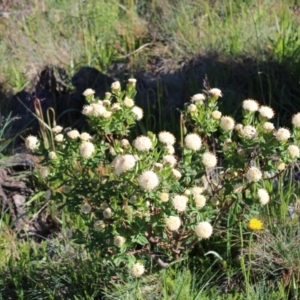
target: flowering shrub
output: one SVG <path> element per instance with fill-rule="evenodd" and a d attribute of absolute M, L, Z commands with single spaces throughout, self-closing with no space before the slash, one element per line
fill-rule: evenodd
<path fill-rule="evenodd" d="M 269 107 L 260 105 L 252 99 L 243 100 L 243 122 L 237 124 L 232 117 L 223 115 L 218 109 L 218 100 L 223 94 L 216 88 L 194 95 L 182 114 L 185 121 L 185 135 L 182 139 L 182 144 L 177 143 L 174 134 L 165 131 L 155 134 L 151 132 L 137 137 L 131 142 L 126 138 L 131 127 L 143 117 L 143 110 L 134 104 L 136 79 L 130 79 L 125 90 L 122 90 L 119 82 L 113 83 L 111 93 L 106 93 L 104 100 L 100 100 L 94 97 L 94 91 L 89 89 L 84 92 L 87 102 L 82 112 L 87 117 L 94 135 L 74 129 L 66 132 L 59 126 L 53 127 L 54 140 L 53 149 L 45 149 L 40 141 L 35 137 L 29 136 L 26 140 L 26 147 L 45 157 L 39 173 L 51 191 L 51 199 L 67 206 L 69 210 L 81 216 L 88 229 L 85 233 L 75 228 L 73 238 L 88 245 L 101 253 L 103 260 L 113 261 L 116 266 L 127 265 L 130 274 L 135 277 L 142 276 L 150 259 L 156 261 L 158 265 L 165 267 L 171 262 L 188 254 L 196 244 L 220 234 L 222 225 L 221 221 L 229 210 L 233 209 L 237 220 L 243 218 L 243 213 L 248 209 L 250 217 L 245 217 L 244 228 L 259 230 L 263 228 L 261 220 L 251 217 L 273 200 L 267 189 L 275 178 L 283 175 L 285 169 L 299 158 L 300 112 L 292 118 L 293 132 L 285 128 L 277 128 L 268 120 L 274 118 L 274 111 Z"/>

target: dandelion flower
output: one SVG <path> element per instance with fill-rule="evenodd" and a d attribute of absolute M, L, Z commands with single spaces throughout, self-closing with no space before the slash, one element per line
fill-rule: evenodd
<path fill-rule="evenodd" d="M 29 135 L 26 139 L 25 142 L 26 148 L 30 150 L 34 150 L 38 148 L 40 144 L 38 138 L 34 136 Z"/>
<path fill-rule="evenodd" d="M 211 168 L 216 166 L 217 164 L 217 158 L 213 153 L 209 152 L 205 152 L 202 156 L 202 162 L 206 168 Z"/>
<path fill-rule="evenodd" d="M 249 222 L 248 223 L 248 227 L 249 229 L 255 231 L 264 229 L 263 228 L 263 222 L 260 220 L 256 218 L 251 218 Z"/>
<path fill-rule="evenodd" d="M 95 149 L 94 145 L 90 142 L 86 141 L 87 142 L 83 142 L 80 146 L 79 148 L 80 154 L 81 154 L 83 158 L 90 158 L 95 150 Z"/>
<path fill-rule="evenodd" d="M 83 96 L 87 97 L 92 96 L 96 93 L 95 92 L 93 89 L 89 88 L 87 89 L 83 92 Z"/>
<path fill-rule="evenodd" d="M 268 119 L 272 119 L 274 116 L 274 112 L 272 108 L 267 106 L 261 106 L 258 111 L 259 111 L 260 115 L 265 118 Z"/>
<path fill-rule="evenodd" d="M 177 216 L 168 216 L 170 217 L 166 218 L 165 222 L 167 227 L 170 231 L 174 231 L 178 230 L 181 224 L 181 221 L 179 217 Z"/>
<path fill-rule="evenodd" d="M 132 145 L 139 151 L 149 151 L 152 147 L 152 142 L 150 138 L 146 136 L 138 136 L 132 143 Z"/>
<path fill-rule="evenodd" d="M 199 135 L 194 133 L 191 133 L 187 135 L 184 140 L 185 146 L 187 149 L 191 150 L 196 151 L 200 149 L 202 144 L 201 139 Z"/>
<path fill-rule="evenodd" d="M 120 236 L 116 236 L 114 239 L 114 245 L 118 247 L 122 247 L 124 244 L 126 240 L 124 237 Z"/>
<path fill-rule="evenodd" d="M 291 134 L 289 130 L 285 128 L 279 128 L 275 134 L 275 137 L 278 141 L 283 142 L 288 140 L 291 136 Z"/>
<path fill-rule="evenodd" d="M 264 189 L 260 188 L 262 189 L 258 189 L 258 196 L 259 200 L 262 205 L 267 205 L 265 204 L 269 203 L 270 199 L 270 197 L 266 189 Z"/>
<path fill-rule="evenodd" d="M 220 126 L 223 130 L 228 131 L 230 131 L 234 129 L 235 123 L 235 122 L 233 118 L 228 116 L 223 116 L 222 118 L 221 116 Z"/>
<path fill-rule="evenodd" d="M 209 222 L 203 221 L 198 224 L 195 229 L 195 232 L 197 236 L 203 239 L 207 239 L 211 236 L 213 232 L 213 228 L 211 224 Z"/>
<path fill-rule="evenodd" d="M 178 212 L 182 212 L 186 210 L 188 199 L 186 196 L 182 195 L 175 195 L 173 198 L 173 206 Z"/>
<path fill-rule="evenodd" d="M 159 179 L 155 172 L 151 171 L 145 171 L 140 175 L 138 180 L 141 187 L 146 190 L 150 191 L 157 187 L 159 184 Z"/>
<path fill-rule="evenodd" d="M 142 109 L 140 107 L 136 106 L 135 105 L 132 109 L 132 111 L 134 115 L 136 120 L 138 121 L 142 119 L 143 118 L 143 114 L 144 114 Z"/>
<path fill-rule="evenodd" d="M 300 113 L 295 114 L 292 118 L 292 124 L 295 126 L 293 127 L 300 128 Z"/>
<path fill-rule="evenodd" d="M 247 172 L 246 174 L 246 178 L 251 182 L 257 182 L 262 178 L 262 174 L 261 172 L 258 168 L 254 167 L 250 167 Z"/>
<path fill-rule="evenodd" d="M 173 134 L 169 132 L 165 131 L 163 131 L 158 134 L 158 138 L 160 142 L 166 145 L 174 145 L 176 140 Z"/>
<path fill-rule="evenodd" d="M 299 151 L 299 147 L 295 145 L 290 145 L 288 148 L 288 152 L 290 157 L 293 158 L 295 158 L 299 157 L 300 153 Z"/>
<path fill-rule="evenodd" d="M 130 273 L 133 277 L 137 277 L 137 278 L 142 276 L 143 275 L 145 271 L 145 266 L 140 263 L 135 263 L 130 269 L 129 271 Z"/>

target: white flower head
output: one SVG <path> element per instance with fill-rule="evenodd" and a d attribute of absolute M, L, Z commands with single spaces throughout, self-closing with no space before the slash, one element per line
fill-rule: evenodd
<path fill-rule="evenodd" d="M 107 111 L 105 107 L 101 104 L 97 103 L 93 103 L 91 104 L 92 110 L 92 111 L 90 115 L 96 117 L 103 116 L 106 111 Z"/>
<path fill-rule="evenodd" d="M 95 92 L 93 89 L 89 88 L 87 89 L 83 92 L 83 96 L 88 97 L 88 96 L 92 96 L 96 93 Z"/>
<path fill-rule="evenodd" d="M 269 122 L 265 122 L 263 125 L 263 130 L 266 132 L 272 132 L 275 128 L 273 123 Z"/>
<path fill-rule="evenodd" d="M 48 176 L 50 172 L 49 168 L 47 167 L 41 167 L 40 170 L 40 174 L 42 178 L 44 178 L 48 177 Z"/>
<path fill-rule="evenodd" d="M 228 131 L 230 131 L 234 129 L 235 123 L 235 122 L 233 118 L 228 116 L 223 116 L 222 118 L 221 116 L 220 126 L 223 130 Z"/>
<path fill-rule="evenodd" d="M 267 191 L 266 190 L 261 188 L 262 189 L 258 189 L 258 196 L 259 200 L 262 205 L 267 205 L 265 204 L 269 203 L 270 199 L 270 197 Z"/>
<path fill-rule="evenodd" d="M 193 113 L 197 111 L 197 106 L 195 104 L 191 104 L 187 107 L 187 111 L 190 113 Z"/>
<path fill-rule="evenodd" d="M 181 221 L 179 217 L 177 216 L 170 216 L 166 218 L 165 222 L 167 227 L 170 231 L 174 231 L 178 230 L 181 224 Z"/>
<path fill-rule="evenodd" d="M 126 139 L 122 139 L 120 142 L 120 144 L 122 148 L 126 148 L 130 146 L 130 142 Z"/>
<path fill-rule="evenodd" d="M 113 91 L 120 91 L 121 89 L 121 85 L 119 81 L 116 81 L 112 83 L 111 88 Z"/>
<path fill-rule="evenodd" d="M 205 222 L 201 222 L 196 226 L 195 231 L 196 235 L 201 238 L 203 239 L 207 239 L 211 236 L 213 232 L 213 228 L 211 224 L 209 222 L 203 221 Z"/>
<path fill-rule="evenodd" d="M 105 110 L 102 115 L 103 117 L 103 118 L 107 119 L 111 117 L 112 116 L 112 112 L 110 111 Z"/>
<path fill-rule="evenodd" d="M 155 172 L 151 171 L 144 171 L 139 177 L 138 181 L 139 181 L 140 186 L 144 189 L 148 191 L 150 191 L 156 188 L 159 184 L 159 179 Z"/>
<path fill-rule="evenodd" d="M 120 103 L 114 103 L 111 108 L 111 111 L 114 112 L 121 110 L 121 106 Z"/>
<path fill-rule="evenodd" d="M 57 134 L 54 139 L 55 141 L 60 143 L 61 142 L 64 140 L 64 135 L 62 134 Z"/>
<path fill-rule="evenodd" d="M 201 139 L 199 135 L 195 133 L 191 133 L 187 135 L 186 136 L 184 140 L 185 146 L 185 147 L 190 150 L 196 151 L 200 150 L 202 143 Z"/>
<path fill-rule="evenodd" d="M 93 106 L 89 105 L 85 105 L 84 107 L 83 105 L 82 114 L 87 116 L 91 116 L 93 112 Z"/>
<path fill-rule="evenodd" d="M 209 93 L 212 97 L 217 98 L 221 97 L 223 96 L 221 90 L 217 88 L 213 88 L 209 90 Z"/>
<path fill-rule="evenodd" d="M 40 143 L 37 137 L 30 135 L 26 138 L 25 142 L 26 148 L 30 150 L 35 150 L 39 148 Z"/>
<path fill-rule="evenodd" d="M 52 132 L 55 134 L 57 134 L 61 132 L 62 132 L 63 128 L 64 127 L 58 125 L 52 128 Z"/>
<path fill-rule="evenodd" d="M 105 229 L 106 225 L 104 221 L 100 220 L 96 220 L 94 223 L 94 227 L 93 225 L 95 231 L 101 231 Z"/>
<path fill-rule="evenodd" d="M 272 119 L 274 116 L 274 112 L 272 108 L 267 106 L 261 106 L 258 111 L 259 111 L 260 115 L 265 118 L 268 119 Z"/>
<path fill-rule="evenodd" d="M 145 266 L 140 263 L 135 263 L 130 269 L 129 271 L 130 273 L 133 277 L 137 277 L 137 278 L 142 276 L 143 275 L 145 271 Z"/>
<path fill-rule="evenodd" d="M 83 141 L 88 141 L 92 139 L 92 137 L 90 136 L 91 135 L 85 132 L 84 132 L 80 134 L 80 139 Z"/>
<path fill-rule="evenodd" d="M 201 187 L 196 186 L 191 188 L 190 187 L 190 191 L 194 198 L 203 193 L 204 189 L 205 188 Z"/>
<path fill-rule="evenodd" d="M 252 99 L 247 99 L 243 101 L 243 109 L 247 111 L 252 112 L 258 111 L 259 107 L 259 106 L 258 102 Z"/>
<path fill-rule="evenodd" d="M 53 160 L 57 159 L 57 156 L 55 152 L 54 151 L 50 151 L 48 155 L 51 160 Z"/>
<path fill-rule="evenodd" d="M 139 151 L 148 151 L 153 147 L 152 142 L 150 138 L 146 136 L 138 136 L 132 143 L 132 145 Z"/>
<path fill-rule="evenodd" d="M 299 157 L 300 153 L 299 151 L 299 147 L 295 145 L 290 145 L 288 148 L 288 152 L 290 157 L 293 158 L 295 158 Z"/>
<path fill-rule="evenodd" d="M 86 203 L 82 205 L 81 208 L 81 213 L 87 214 L 91 212 L 92 208 L 90 204 Z"/>
<path fill-rule="evenodd" d="M 293 127 L 300 128 L 300 113 L 295 114 L 292 118 L 292 124 L 295 126 Z"/>
<path fill-rule="evenodd" d="M 73 139 L 77 139 L 80 135 L 78 131 L 79 130 L 70 130 L 72 131 L 68 131 L 67 134 L 69 138 Z"/>
<path fill-rule="evenodd" d="M 133 169 L 135 165 L 136 161 L 133 155 L 127 154 L 123 155 L 119 155 L 115 157 L 112 163 L 112 165 L 114 169 L 116 174 L 119 175 L 125 172 Z"/>
<path fill-rule="evenodd" d="M 216 166 L 217 164 L 217 158 L 213 153 L 209 152 L 205 152 L 202 156 L 202 162 L 206 168 L 211 168 Z"/>
<path fill-rule="evenodd" d="M 95 148 L 93 144 L 93 143 L 86 141 L 84 143 L 83 141 L 79 148 L 80 153 L 84 159 L 85 157 L 86 159 L 91 157 L 95 150 Z"/>
<path fill-rule="evenodd" d="M 102 102 L 104 107 L 110 107 L 111 106 L 111 102 L 108 100 L 103 100 L 103 102 Z"/>
<path fill-rule="evenodd" d="M 201 195 L 198 195 L 194 196 L 194 199 L 196 207 L 200 209 L 204 207 L 206 203 L 206 199 L 205 196 Z"/>
<path fill-rule="evenodd" d="M 182 195 L 175 195 L 173 198 L 173 206 L 178 212 L 182 212 L 186 210 L 187 206 L 188 198 L 186 196 Z"/>
<path fill-rule="evenodd" d="M 234 129 L 239 132 L 241 132 L 244 126 L 245 125 L 239 123 L 235 125 Z"/>
<path fill-rule="evenodd" d="M 138 107 L 139 106 L 134 106 L 132 109 L 132 111 L 134 115 L 136 120 L 138 121 L 142 119 L 143 117 L 143 113 L 144 115 L 142 108 Z"/>
<path fill-rule="evenodd" d="M 169 194 L 165 192 L 160 193 L 160 197 L 159 195 L 161 201 L 164 202 L 168 202 L 169 200 Z"/>
<path fill-rule="evenodd" d="M 135 87 L 136 85 L 137 79 L 133 78 L 129 78 L 128 80 L 128 84 L 131 86 Z"/>
<path fill-rule="evenodd" d="M 222 113 L 221 112 L 216 110 L 217 111 L 213 111 L 211 114 L 211 115 L 214 120 L 218 120 L 221 119 L 222 115 Z"/>
<path fill-rule="evenodd" d="M 164 149 L 165 149 L 168 154 L 173 155 L 175 152 L 175 150 L 173 146 L 171 145 L 166 145 Z"/>
<path fill-rule="evenodd" d="M 262 178 L 262 174 L 261 172 L 258 168 L 254 167 L 250 167 L 247 172 L 246 174 L 246 178 L 251 182 L 257 182 Z"/>
<path fill-rule="evenodd" d="M 163 164 L 159 163 L 154 163 L 154 167 L 157 169 L 159 169 L 159 170 L 163 168 Z"/>
<path fill-rule="evenodd" d="M 103 217 L 106 219 L 108 219 L 112 217 L 112 212 L 111 208 L 108 207 L 104 209 L 103 212 Z"/>
<path fill-rule="evenodd" d="M 205 99 L 205 95 L 200 93 L 198 94 L 196 94 L 191 97 L 191 101 L 194 102 L 200 102 L 202 104 Z"/>
<path fill-rule="evenodd" d="M 122 236 L 116 236 L 114 239 L 114 245 L 118 247 L 122 247 L 126 241 L 126 239 Z"/>
<path fill-rule="evenodd" d="M 247 139 L 251 139 L 255 138 L 257 133 L 256 128 L 250 125 L 247 125 L 243 127 L 241 131 L 241 135 L 245 138 Z"/>
<path fill-rule="evenodd" d="M 176 169 L 172 169 L 172 171 L 171 171 L 173 176 L 177 179 L 180 179 L 182 176 L 181 172 Z"/>
<path fill-rule="evenodd" d="M 285 163 L 281 161 L 278 161 L 276 164 L 277 169 L 280 171 L 284 170 L 286 167 Z"/>
<path fill-rule="evenodd" d="M 175 166 L 177 162 L 176 158 L 172 155 L 167 155 L 163 156 L 163 163 L 168 164 L 172 165 L 170 166 Z"/>
<path fill-rule="evenodd" d="M 291 136 L 291 134 L 289 130 L 285 128 L 280 128 L 276 131 L 275 136 L 275 137 L 278 141 L 283 142 L 288 140 Z"/>
<path fill-rule="evenodd" d="M 129 98 L 126 96 L 124 100 L 124 105 L 129 108 L 134 106 L 135 103 L 134 103 L 133 99 Z"/>
<path fill-rule="evenodd" d="M 160 142 L 166 145 L 174 145 L 176 140 L 173 134 L 169 132 L 165 131 L 163 131 L 158 134 L 158 138 Z"/>

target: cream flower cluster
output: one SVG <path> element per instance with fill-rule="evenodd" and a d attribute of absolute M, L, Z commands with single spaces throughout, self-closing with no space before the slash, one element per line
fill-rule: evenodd
<path fill-rule="evenodd" d="M 144 114 L 143 109 L 137 106 L 134 106 L 132 109 L 132 111 L 134 115 L 136 120 L 138 121 L 142 119 Z"/>
<path fill-rule="evenodd" d="M 83 92 L 83 96 L 87 97 L 92 96 L 96 93 L 95 92 L 93 89 L 89 88 L 87 89 Z"/>
<path fill-rule="evenodd" d="M 274 112 L 272 108 L 267 106 L 261 106 L 258 111 L 259 111 L 259 112 L 261 116 L 262 117 L 268 119 L 272 119 L 274 116 Z"/>
<path fill-rule="evenodd" d="M 142 276 L 143 275 L 145 271 L 145 266 L 140 263 L 135 263 L 130 269 L 129 271 L 130 273 L 133 277 L 137 277 L 137 278 Z"/>
<path fill-rule="evenodd" d="M 80 153 L 84 159 L 85 157 L 86 159 L 91 157 L 95 150 L 95 148 L 93 144 L 93 143 L 86 141 L 87 142 L 83 142 L 80 146 L 79 149 Z"/>
<path fill-rule="evenodd" d="M 52 128 L 52 132 L 55 134 L 61 133 L 63 129 L 63 127 L 58 125 Z"/>
<path fill-rule="evenodd" d="M 247 125 L 243 127 L 240 132 L 241 132 L 241 135 L 247 139 L 251 139 L 255 137 L 257 132 L 255 127 L 254 127 L 250 125 Z"/>
<path fill-rule="evenodd" d="M 138 181 L 141 187 L 146 190 L 149 191 L 150 191 L 156 188 L 159 184 L 159 179 L 156 173 L 150 170 L 151 171 L 145 171 L 139 176 Z"/>
<path fill-rule="evenodd" d="M 187 135 L 184 140 L 185 144 L 185 147 L 190 150 L 196 151 L 200 149 L 202 144 L 201 139 L 199 135 L 195 133 L 191 133 Z"/>
<path fill-rule="evenodd" d="M 292 158 L 296 158 L 299 157 L 300 154 L 299 147 L 295 145 L 290 145 L 288 148 L 288 152 L 290 157 Z"/>
<path fill-rule="evenodd" d="M 259 200 L 262 205 L 267 205 L 265 204 L 269 203 L 270 199 L 270 197 L 267 191 L 266 190 L 261 188 L 262 189 L 258 189 L 258 192 L 257 192 Z"/>
<path fill-rule="evenodd" d="M 211 236 L 213 232 L 213 228 L 211 224 L 208 222 L 204 221 L 199 223 L 198 224 L 195 229 L 195 232 L 197 236 L 203 239 L 207 239 Z"/>
<path fill-rule="evenodd" d="M 254 167 L 250 167 L 247 172 L 246 174 L 246 178 L 251 182 L 257 182 L 262 178 L 262 174 L 261 172 L 258 168 Z"/>
<path fill-rule="evenodd" d="M 163 157 L 163 163 L 168 164 L 172 166 L 175 166 L 177 162 L 176 158 L 172 155 L 166 155 L 164 156 Z"/>
<path fill-rule="evenodd" d="M 191 101 L 194 102 L 198 102 L 202 104 L 205 99 L 205 95 L 200 93 L 198 94 L 196 94 L 191 97 Z"/>
<path fill-rule="evenodd" d="M 188 198 L 186 196 L 182 195 L 175 195 L 173 198 L 173 206 L 178 212 L 182 212 L 186 210 L 187 206 Z"/>
<path fill-rule="evenodd" d="M 258 111 L 259 107 L 259 105 L 256 100 L 251 99 L 247 99 L 243 101 L 243 109 L 247 111 L 252 112 Z"/>
<path fill-rule="evenodd" d="M 135 165 L 136 161 L 133 155 L 127 154 L 123 155 L 119 155 L 115 157 L 112 163 L 113 168 L 116 175 L 120 175 L 125 172 L 133 169 Z"/>
<path fill-rule="evenodd" d="M 67 134 L 69 138 L 74 140 L 78 138 L 80 135 L 78 131 L 79 130 L 74 129 L 76 130 L 71 130 L 67 132 Z"/>
<path fill-rule="evenodd" d="M 94 223 L 94 227 L 93 225 L 95 231 L 101 231 L 105 229 L 106 225 L 104 221 L 100 220 L 96 220 Z"/>
<path fill-rule="evenodd" d="M 211 114 L 212 118 L 216 120 L 218 120 L 222 117 L 222 113 L 221 112 L 216 110 L 217 111 L 213 111 Z"/>
<path fill-rule="evenodd" d="M 146 136 L 138 136 L 132 143 L 132 145 L 139 151 L 149 151 L 152 147 L 152 142 L 150 138 Z"/>
<path fill-rule="evenodd" d="M 217 98 L 222 97 L 222 93 L 220 89 L 216 88 L 213 88 L 209 90 L 209 94 L 214 97 Z"/>
<path fill-rule="evenodd" d="M 234 129 L 235 123 L 234 119 L 232 117 L 226 116 L 222 116 L 224 117 L 221 117 L 220 123 L 220 127 L 225 131 L 230 131 Z"/>
<path fill-rule="evenodd" d="M 275 136 L 275 137 L 278 141 L 283 142 L 288 140 L 291 136 L 291 134 L 289 130 L 285 128 L 280 128 L 276 131 Z"/>
<path fill-rule="evenodd" d="M 292 124 L 295 126 L 293 127 L 300 128 L 300 113 L 295 114 L 292 118 Z"/>
<path fill-rule="evenodd" d="M 213 153 L 209 152 L 205 152 L 202 156 L 202 161 L 203 165 L 207 168 L 211 168 L 216 166 L 217 164 L 217 158 Z"/>
<path fill-rule="evenodd" d="M 26 148 L 30 150 L 37 150 L 35 149 L 39 148 L 40 143 L 37 137 L 29 135 L 26 139 L 25 142 Z"/>
<path fill-rule="evenodd" d="M 177 216 L 168 216 L 170 217 L 166 218 L 165 222 L 167 227 L 170 231 L 174 231 L 178 230 L 181 224 L 181 221 L 179 217 Z"/>
<path fill-rule="evenodd" d="M 114 239 L 114 245 L 118 247 L 122 247 L 126 241 L 126 239 L 124 237 L 120 236 L 116 236 Z"/>
<path fill-rule="evenodd" d="M 269 122 L 265 122 L 263 125 L 263 130 L 266 132 L 272 132 L 275 128 L 273 123 Z"/>
<path fill-rule="evenodd" d="M 176 140 L 173 134 L 169 132 L 165 131 L 163 131 L 158 134 L 158 138 L 160 142 L 166 145 L 174 145 Z"/>

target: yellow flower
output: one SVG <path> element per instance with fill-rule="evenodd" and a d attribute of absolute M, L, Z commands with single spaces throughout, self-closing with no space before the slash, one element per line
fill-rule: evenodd
<path fill-rule="evenodd" d="M 251 230 L 255 231 L 258 230 L 262 230 L 263 228 L 263 222 L 260 220 L 256 218 L 251 218 L 248 224 L 248 228 Z"/>

